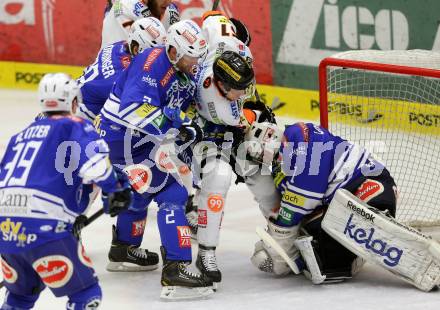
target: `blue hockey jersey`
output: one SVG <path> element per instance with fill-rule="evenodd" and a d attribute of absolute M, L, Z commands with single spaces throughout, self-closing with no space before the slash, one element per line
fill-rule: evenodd
<path fill-rule="evenodd" d="M 298 225 L 303 217 L 311 213 L 316 209 L 324 205 L 328 205 L 333 197 L 337 189 L 341 188 L 362 175 L 379 175 L 385 166 L 372 158 L 369 152 L 360 146 L 349 142 L 321 127 L 311 123 L 297 123 L 286 127 L 278 161 L 279 165 L 275 166 L 273 173 L 276 186 L 281 195 L 281 207 L 277 221 L 282 224 Z"/>
<path fill-rule="evenodd" d="M 0 253 L 12 253 L 26 250 L 50 241 L 65 237 L 76 217 L 84 211 L 84 205 L 79 203 L 81 201 L 83 184 L 95 183 L 105 191 L 112 192 L 116 190 L 118 183 L 112 167 L 108 159 L 108 148 L 106 144 L 97 134 L 90 122 L 76 117 L 58 116 L 54 116 L 35 121 L 22 131 L 11 138 L 8 145 L 0 166 Z"/>
<path fill-rule="evenodd" d="M 80 114 L 88 119 L 93 121 L 99 113 L 110 93 L 117 76 L 130 64 L 132 57 L 128 48 L 128 44 L 124 41 L 120 41 L 105 47 L 99 52 L 94 63 L 89 66 L 84 70 L 83 74 L 78 80 L 82 98 L 82 102 L 79 106 Z"/>
<path fill-rule="evenodd" d="M 161 135 L 171 128 L 179 128 L 186 117 L 183 112 L 187 110 L 193 99 L 196 87 L 193 76 L 184 74 L 176 70 L 169 60 L 164 47 L 148 49 L 136 56 L 128 68 L 122 72 L 116 81 L 109 98 L 101 111 L 102 116 L 101 125 L 106 126 L 115 125 L 134 129 L 144 134 Z M 119 139 L 123 139 L 124 132 L 115 132 Z M 106 135 L 106 140 L 111 138 Z"/>

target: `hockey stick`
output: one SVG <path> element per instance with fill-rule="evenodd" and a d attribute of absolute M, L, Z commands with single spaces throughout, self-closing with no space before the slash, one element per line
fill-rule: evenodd
<path fill-rule="evenodd" d="M 212 11 L 216 10 L 218 8 L 220 1 L 221 0 L 214 0 L 212 8 Z"/>
<path fill-rule="evenodd" d="M 84 225 L 81 229 L 89 225 L 97 219 L 102 215 L 104 214 L 104 208 L 101 208 L 89 217 L 87 219 L 84 224 Z M 0 282 L 0 288 L 1 290 L 4 286 L 5 285 L 5 281 L 1 281 L 3 282 Z"/>
<path fill-rule="evenodd" d="M 256 227 L 256 232 L 258 236 L 262 239 L 262 241 L 274 249 L 285 261 L 291 269 L 295 274 L 300 274 L 301 272 L 300 271 L 294 262 L 282 248 L 264 229 L 260 227 Z"/>

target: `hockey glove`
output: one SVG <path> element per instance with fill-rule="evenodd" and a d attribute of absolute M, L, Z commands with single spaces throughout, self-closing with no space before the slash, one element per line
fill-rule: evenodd
<path fill-rule="evenodd" d="M 243 106 L 244 109 L 249 109 L 259 111 L 262 113 L 259 116 L 257 121 L 260 123 L 263 122 L 269 122 L 275 124 L 276 124 L 275 114 L 274 113 L 271 108 L 267 106 L 264 102 L 257 100 L 255 101 L 246 101 Z"/>
<path fill-rule="evenodd" d="M 88 218 L 84 215 L 82 214 L 77 217 L 76 217 L 75 221 L 73 225 L 72 231 L 74 236 L 79 240 L 81 235 L 81 231 L 86 225 L 88 221 Z"/>
<path fill-rule="evenodd" d="M 128 209 L 131 203 L 132 199 L 132 193 L 128 178 L 123 172 L 116 172 L 117 176 L 120 186 L 117 190 L 113 192 L 107 193 L 103 191 L 102 197 L 104 212 L 108 214 L 112 217 L 116 216 L 122 211 Z"/>
<path fill-rule="evenodd" d="M 188 119 L 184 122 L 183 122 L 181 128 L 180 126 L 179 138 L 183 141 L 181 142 L 193 144 L 200 142 L 203 138 L 203 131 L 199 125 L 194 121 L 189 119 Z"/>

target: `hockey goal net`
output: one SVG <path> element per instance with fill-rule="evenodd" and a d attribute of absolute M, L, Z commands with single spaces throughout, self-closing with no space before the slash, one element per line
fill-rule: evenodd
<path fill-rule="evenodd" d="M 365 50 L 339 53 L 322 61 L 319 68 L 321 124 L 332 132 L 346 139 L 363 145 L 388 167 L 398 186 L 399 196 L 397 210 L 397 218 L 406 224 L 438 234 L 440 223 L 440 53 L 419 50 L 403 51 L 381 51 Z"/>

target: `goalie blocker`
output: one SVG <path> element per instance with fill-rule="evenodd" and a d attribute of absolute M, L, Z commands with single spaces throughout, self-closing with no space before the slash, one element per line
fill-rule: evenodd
<path fill-rule="evenodd" d="M 364 202 L 346 190 L 340 189 L 336 193 L 328 209 L 322 222 L 322 228 L 342 245 L 352 252 L 368 261 L 376 264 L 386 269 L 398 277 L 424 291 L 429 291 L 440 284 L 440 244 L 416 230 L 402 224 L 378 210 L 369 206 Z"/>

